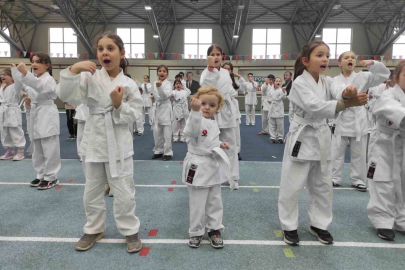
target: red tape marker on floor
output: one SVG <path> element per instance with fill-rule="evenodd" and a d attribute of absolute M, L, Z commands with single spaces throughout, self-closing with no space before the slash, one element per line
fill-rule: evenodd
<path fill-rule="evenodd" d="M 168 188 L 168 191 L 171 192 L 175 189 L 173 188 Z"/>
<path fill-rule="evenodd" d="M 180 161 L 182 162 L 178 162 L 181 164 L 183 164 L 183 161 Z"/>
<path fill-rule="evenodd" d="M 74 181 L 75 180 L 71 179 L 66 182 L 68 183 L 73 183 Z"/>
<path fill-rule="evenodd" d="M 58 190 L 62 188 L 64 186 L 59 186 L 55 187 L 56 190 Z"/>
<path fill-rule="evenodd" d="M 149 232 L 148 236 L 151 237 L 153 237 L 157 235 L 158 231 L 158 229 L 151 229 Z"/>
<path fill-rule="evenodd" d="M 172 181 L 171 184 L 174 185 L 178 182 L 175 181 Z"/>
<path fill-rule="evenodd" d="M 141 257 L 146 257 L 148 254 L 150 250 L 150 247 L 143 247 L 140 252 L 139 255 Z"/>

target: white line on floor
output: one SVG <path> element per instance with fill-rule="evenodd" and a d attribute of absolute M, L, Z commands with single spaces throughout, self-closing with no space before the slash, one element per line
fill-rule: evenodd
<path fill-rule="evenodd" d="M 188 186 L 186 185 L 147 185 L 138 184 L 134 185 L 138 188 L 138 187 L 147 188 L 185 188 Z M 278 189 L 281 187 L 279 186 L 239 186 L 239 188 L 254 189 Z M 29 184 L 30 183 L 18 182 L 0 182 L 0 185 L 23 185 L 28 186 Z M 85 184 L 83 183 L 60 183 L 59 186 L 85 186 Z M 354 188 L 334 188 L 334 190 L 357 190 Z M 229 186 L 220 186 L 223 188 L 229 188 Z"/>
<path fill-rule="evenodd" d="M 63 238 L 41 237 L 4 237 L 0 236 L 0 241 L 9 242 L 38 242 L 61 243 L 76 243 L 80 238 Z M 336 242 L 331 246 L 340 247 L 352 247 L 375 248 L 382 248 L 405 249 L 405 244 L 378 243 L 360 242 Z M 224 243 L 228 245 L 245 245 L 268 246 L 288 246 L 282 241 L 276 241 L 254 240 L 224 240 Z M 142 239 L 142 244 L 187 244 L 189 240 L 187 239 Z M 121 244 L 125 243 L 125 239 L 103 239 L 97 242 L 99 243 L 116 244 Z M 326 246 L 319 242 L 315 241 L 300 241 L 300 246 Z M 202 244 L 209 244 L 209 241 L 203 239 Z"/>

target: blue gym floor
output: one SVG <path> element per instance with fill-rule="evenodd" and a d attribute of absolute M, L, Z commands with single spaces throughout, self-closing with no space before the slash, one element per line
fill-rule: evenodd
<path fill-rule="evenodd" d="M 269 143 L 269 137 L 257 135 L 261 128 L 260 116 L 256 116 L 256 126 L 245 126 L 243 117 L 241 128 L 243 161 L 240 162 L 241 189 L 231 192 L 227 186 L 222 188 L 224 207 L 224 224 L 226 228 L 223 234 L 226 246 L 221 250 L 214 250 L 208 243 L 195 250 L 187 247 L 188 231 L 188 196 L 186 188 L 181 182 L 182 160 L 186 152 L 186 144 L 180 143 L 173 144 L 175 161 L 151 161 L 153 142 L 152 134 L 147 125 L 144 136 L 134 138 L 134 159 L 137 209 L 136 213 L 141 222 L 140 235 L 144 248 L 139 254 L 127 254 L 124 239 L 117 231 L 112 213 L 113 198 L 105 197 L 107 205 L 107 228 L 105 238 L 85 253 L 74 250 L 75 242 L 82 236 L 85 218 L 82 200 L 85 181 L 76 152 L 76 143 L 67 141 L 66 115 L 61 113 L 61 143 L 62 167 L 58 177 L 61 183 L 60 187 L 45 191 L 39 191 L 28 186 L 28 182 L 35 178 L 30 159 L 18 162 L 0 161 L 0 269 L 237 269 L 404 269 L 405 235 L 397 234 L 395 242 L 387 242 L 378 238 L 366 215 L 366 208 L 369 198 L 368 193 L 360 193 L 350 187 L 348 170 L 349 166 L 345 164 L 344 185 L 334 191 L 334 219 L 329 229 L 336 241 L 333 246 L 323 246 L 308 231 L 309 222 L 303 193 L 300 205 L 300 247 L 291 247 L 284 244 L 278 220 L 277 207 L 283 145 Z"/>

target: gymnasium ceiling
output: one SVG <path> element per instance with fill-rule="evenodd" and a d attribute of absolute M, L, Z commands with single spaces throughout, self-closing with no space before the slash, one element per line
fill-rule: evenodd
<path fill-rule="evenodd" d="M 157 41 L 162 51 L 166 48 L 176 25 L 207 24 L 213 24 L 220 25 L 228 43 L 231 52 L 236 50 L 238 43 L 238 36 L 242 35 L 245 26 L 249 24 L 266 27 L 276 24 L 285 24 L 293 28 L 297 45 L 314 39 L 316 34 L 320 32 L 326 23 L 344 24 L 357 23 L 362 25 L 369 36 L 377 37 L 381 42 L 375 49 L 375 53 L 380 53 L 396 40 L 405 28 L 405 0 L 113 0 L 0 0 L 0 16 L 2 29 L 8 28 L 15 29 L 11 31 L 12 40 L 18 45 L 25 32 L 21 30 L 21 25 L 25 25 L 26 31 L 35 31 L 38 24 L 69 23 L 74 30 L 78 33 L 78 37 L 87 49 L 93 38 L 109 24 L 150 24 L 154 32 L 158 36 Z M 393 29 L 400 29 L 399 33 L 395 34 Z M 151 10 L 146 10 L 144 6 L 151 6 Z M 102 27 L 92 27 L 98 24 Z"/>

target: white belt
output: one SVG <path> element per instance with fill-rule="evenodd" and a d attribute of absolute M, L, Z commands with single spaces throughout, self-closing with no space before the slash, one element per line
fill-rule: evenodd
<path fill-rule="evenodd" d="M 53 100 L 45 100 L 41 101 L 32 101 L 31 106 L 30 115 L 30 119 L 33 120 L 35 120 L 36 114 L 36 110 L 38 106 L 47 105 L 53 105 L 55 104 Z M 34 139 L 34 123 L 35 122 L 31 121 L 29 128 L 29 135 L 31 143 L 28 149 L 29 154 L 33 154 L 33 146 L 32 142 Z"/>
<path fill-rule="evenodd" d="M 0 133 L 3 129 L 4 122 L 3 124 L 4 118 L 4 113 L 9 109 L 7 108 L 13 107 L 17 107 L 18 109 L 18 104 L 14 103 L 3 103 L 2 105 L 1 103 L 0 110 Z"/>
<path fill-rule="evenodd" d="M 306 119 L 301 117 L 296 114 L 295 113 L 293 121 L 302 126 L 298 128 L 298 134 L 295 140 L 292 145 L 295 146 L 297 140 L 298 141 L 299 141 L 301 134 L 305 127 L 311 127 L 315 130 L 319 145 L 320 149 L 320 156 L 321 170 L 323 174 L 326 171 L 328 158 L 327 155 L 328 148 L 326 144 L 322 133 L 320 129 L 321 125 L 325 125 L 327 126 L 326 120 L 324 119 Z"/>
<path fill-rule="evenodd" d="M 89 107 L 89 115 L 104 115 L 104 119 L 105 123 L 107 139 L 107 147 L 109 164 L 111 177 L 114 178 L 120 177 L 117 169 L 116 160 L 116 147 L 117 149 L 115 133 L 112 120 L 111 112 L 114 108 L 111 106 L 107 108 L 99 107 Z M 119 157 L 121 168 L 121 173 L 124 166 L 124 154 L 122 142 L 120 139 L 118 147 Z"/>
<path fill-rule="evenodd" d="M 217 147 L 213 148 L 211 151 L 207 149 L 202 148 L 193 146 L 192 145 L 188 145 L 188 152 L 195 155 L 202 156 L 206 156 L 214 158 L 218 163 L 222 170 L 224 171 L 227 178 L 229 182 L 233 182 L 235 181 L 230 181 L 231 179 L 230 167 L 229 160 L 226 154 L 221 148 Z"/>

